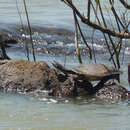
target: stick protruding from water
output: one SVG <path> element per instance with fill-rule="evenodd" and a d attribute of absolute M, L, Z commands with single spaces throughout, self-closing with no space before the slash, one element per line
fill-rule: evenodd
<path fill-rule="evenodd" d="M 130 62 L 128 65 L 128 82 L 130 86 Z"/>
<path fill-rule="evenodd" d="M 23 0 L 24 4 L 25 11 L 28 25 L 28 27 L 30 35 L 30 39 L 32 46 L 32 52 L 34 61 L 36 61 L 35 53 L 33 41 L 32 36 L 32 32 L 29 19 L 27 8 L 25 0 Z"/>

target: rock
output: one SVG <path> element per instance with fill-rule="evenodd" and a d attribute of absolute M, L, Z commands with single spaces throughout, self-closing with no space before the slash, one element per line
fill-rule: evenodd
<path fill-rule="evenodd" d="M 110 83 L 105 84 L 104 88 L 100 89 L 96 94 L 95 96 L 100 99 L 107 101 L 111 101 L 109 100 L 114 101 L 118 101 L 123 100 L 130 99 L 130 93 L 127 89 L 120 85 L 117 85 L 117 84 L 113 82 L 112 83 L 108 82 Z"/>
<path fill-rule="evenodd" d="M 19 60 L 15 61 L 4 61 L 0 62 L 0 88 L 7 92 L 13 92 L 24 93 L 38 91 L 44 90 L 48 90 L 49 91 L 51 95 L 59 95 L 59 92 L 58 94 L 60 87 L 59 82 L 56 75 L 56 72 L 47 65 L 44 61 L 36 62 L 31 62 L 23 60 Z"/>

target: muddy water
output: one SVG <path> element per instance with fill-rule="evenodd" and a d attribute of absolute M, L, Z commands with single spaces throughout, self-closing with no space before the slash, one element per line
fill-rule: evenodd
<path fill-rule="evenodd" d="M 36 96 L 26 96 L 14 94 L 7 94 L 0 92 L 0 130 L 61 130 L 102 130 L 129 130 L 130 128 L 129 119 L 130 121 L 130 102 L 126 101 L 115 103 L 116 102 L 111 103 L 107 102 L 97 101 L 93 98 L 87 99 L 84 97 L 80 97 L 73 99 L 66 98 L 64 99 L 60 98 Z M 29 0 L 27 1 L 30 20 L 33 27 L 33 39 L 35 44 L 36 52 L 36 56 L 37 60 L 44 60 L 50 65 L 53 60 L 57 60 L 61 63 L 66 63 L 66 66 L 71 67 L 77 65 L 78 61 L 75 55 L 73 54 L 74 50 L 73 22 L 72 19 L 71 10 L 66 6 L 59 0 Z M 21 24 L 18 12 L 19 9 L 23 24 L 26 24 L 23 5 L 22 0 L 17 0 L 17 6 L 16 4 L 16 0 L 1 0 L 0 3 L 0 32 L 5 34 L 8 36 L 16 37 L 18 40 L 18 45 L 11 45 L 11 48 L 7 48 L 9 56 L 13 59 L 27 59 L 25 55 L 24 41 L 29 42 L 29 35 L 25 32 L 21 30 Z M 107 63 L 108 54 L 104 51 L 102 51 L 104 47 L 102 43 L 103 43 L 103 39 L 101 39 L 101 35 L 98 31 L 95 41 L 94 45 L 97 52 L 97 57 L 100 63 Z M 128 41 L 127 46 L 128 47 L 124 50 L 125 54 L 125 62 L 122 68 L 124 72 L 121 78 L 121 82 L 125 87 L 129 88 L 127 81 L 127 65 L 130 61 L 130 44 Z M 85 56 L 86 52 L 85 47 L 81 42 L 80 46 L 83 50 L 83 56 L 84 62 L 89 62 L 88 56 Z M 78 0 L 74 2 L 79 6 L 80 10 L 82 6 L 86 4 L 86 1 Z M 91 41 L 89 36 L 87 33 L 86 38 L 91 46 Z M 104 10 L 106 10 L 106 16 L 108 15 L 107 11 L 110 10 L 104 7 Z M 122 10 L 121 6 L 117 4 L 118 7 Z M 62 55 L 61 49 L 64 53 Z"/>

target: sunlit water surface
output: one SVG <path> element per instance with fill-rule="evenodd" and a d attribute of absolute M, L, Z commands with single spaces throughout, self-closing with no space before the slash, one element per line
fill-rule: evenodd
<path fill-rule="evenodd" d="M 21 95 L 13 94 L 7 94 L 0 92 L 0 130 L 54 130 L 108 130 L 130 130 L 130 106 L 129 101 L 120 102 L 116 103 L 112 103 L 97 101 L 93 98 L 89 99 L 79 97 L 74 99 L 69 99 L 67 98 L 63 99 L 51 97 L 37 97 Z M 46 27 L 67 28 L 65 29 L 73 30 L 72 11 L 59 0 L 28 0 L 27 2 L 30 19 L 32 25 Z M 18 9 L 22 18 L 22 22 L 26 25 L 24 11 L 22 0 L 17 0 L 17 6 L 16 4 L 16 0 L 0 0 L 0 28 L 7 30 L 18 36 L 20 32 L 15 25 L 21 25 L 19 16 Z M 62 63 L 66 62 L 67 66 L 70 67 L 74 66 L 78 64 L 78 59 L 74 56 L 54 56 L 54 55 L 38 53 L 36 54 L 37 60 L 44 60 L 50 65 L 53 60 L 56 60 Z M 40 29 L 34 33 L 34 37 L 39 38 L 34 42 L 39 42 L 39 46 L 40 48 L 40 43 L 44 42 L 43 39 L 46 35 L 46 40 L 49 38 L 54 40 L 50 42 L 56 42 L 58 46 L 63 46 L 64 44 L 63 39 L 60 37 L 57 39 L 49 34 L 48 35 L 38 34 L 42 30 Z M 27 59 L 25 56 L 25 50 L 17 45 L 8 50 L 8 54 L 11 58 L 16 59 Z M 126 52 L 125 64 L 121 67 L 124 73 L 121 77 L 121 81 L 123 85 L 129 89 L 127 81 L 127 67 L 130 57 L 129 46 L 125 52 Z M 86 5 L 86 1 L 77 0 L 76 3 L 81 10 L 82 5 Z M 98 61 L 107 63 L 106 57 L 109 57 L 105 54 L 104 57 L 96 57 L 100 60 Z M 70 48 L 74 48 L 73 42 L 70 40 L 67 41 L 71 44 L 67 44 Z M 102 45 L 97 45 L 95 42 L 95 45 L 98 50 L 102 49 Z M 105 14 L 109 15 L 107 12 L 108 9 L 104 5 Z M 84 57 L 85 63 L 90 61 Z M 97 34 L 98 36 L 101 34 Z M 60 38 L 62 41 L 61 43 Z"/>

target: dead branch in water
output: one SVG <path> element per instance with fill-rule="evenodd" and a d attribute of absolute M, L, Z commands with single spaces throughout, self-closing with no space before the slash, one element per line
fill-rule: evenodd
<path fill-rule="evenodd" d="M 115 67 L 116 68 L 120 69 L 120 59 L 119 61 L 120 54 L 122 47 L 122 39 L 130 39 L 130 33 L 129 29 L 130 20 L 124 22 L 117 12 L 117 11 L 114 4 L 114 0 L 107 0 L 110 7 L 110 12 L 112 13 L 113 17 L 114 26 L 108 26 L 110 25 L 106 22 L 107 20 L 108 19 L 104 16 L 102 8 L 103 8 L 101 2 L 103 1 L 97 0 L 88 0 L 87 4 L 87 17 L 84 16 L 81 12 L 75 5 L 72 0 L 62 0 L 65 4 L 71 8 L 75 14 L 76 18 L 78 15 L 78 17 L 81 21 L 83 23 L 93 28 L 102 32 L 106 43 L 106 45 L 110 55 L 110 61 L 111 59 Z M 118 1 L 125 6 L 124 7 L 128 10 L 129 8 L 129 4 L 123 0 Z M 92 21 L 94 20 L 90 17 L 92 17 L 92 13 L 93 13 L 96 19 L 96 21 Z M 119 39 L 118 42 L 119 40 L 118 44 L 115 40 L 115 38 Z M 88 47 L 90 51 L 92 49 Z M 98 14 L 99 15 L 100 13 L 100 18 L 99 18 Z M 94 6 L 96 3 L 96 7 Z M 115 56 L 115 58 L 112 57 Z M 99 14 L 96 13 L 98 12 Z M 112 24 L 112 21 L 111 22 Z"/>
<path fill-rule="evenodd" d="M 130 9 L 130 3 L 129 5 L 126 1 L 125 3 L 125 0 L 120 0 L 120 1 L 124 6 L 125 8 Z"/>
<path fill-rule="evenodd" d="M 28 25 L 29 32 L 30 36 L 30 39 L 32 47 L 33 60 L 36 61 L 35 54 L 34 46 L 32 36 L 32 32 L 29 19 L 27 8 L 25 0 L 23 0 L 24 4 L 25 11 Z"/>
<path fill-rule="evenodd" d="M 18 1 L 16 0 L 16 6 L 20 20 L 22 31 L 22 33 L 25 33 L 22 19 L 20 10 L 19 9 L 18 5 Z M 25 56 L 26 54 L 28 61 L 30 61 L 29 50 L 28 43 L 25 42 L 26 38 L 26 36 L 23 41 L 25 45 L 26 52 Z"/>
<path fill-rule="evenodd" d="M 82 59 L 81 58 L 79 46 L 78 37 L 78 28 L 76 15 L 74 11 L 73 12 L 74 19 L 75 31 L 75 41 L 76 53 L 80 64 L 82 64 Z"/>
<path fill-rule="evenodd" d="M 63 0 L 65 4 L 67 4 L 70 8 L 71 6 L 72 10 L 74 10 L 76 14 L 81 20 L 83 23 L 88 25 L 91 26 L 91 27 L 101 31 L 102 32 L 110 35 L 115 37 L 122 38 L 130 39 L 130 33 L 129 32 L 127 33 L 123 33 L 112 30 L 106 27 L 104 27 L 96 23 L 89 20 L 91 18 L 87 18 L 81 14 L 81 13 L 76 7 L 73 3 L 74 2 L 70 2 L 70 0 Z"/>

